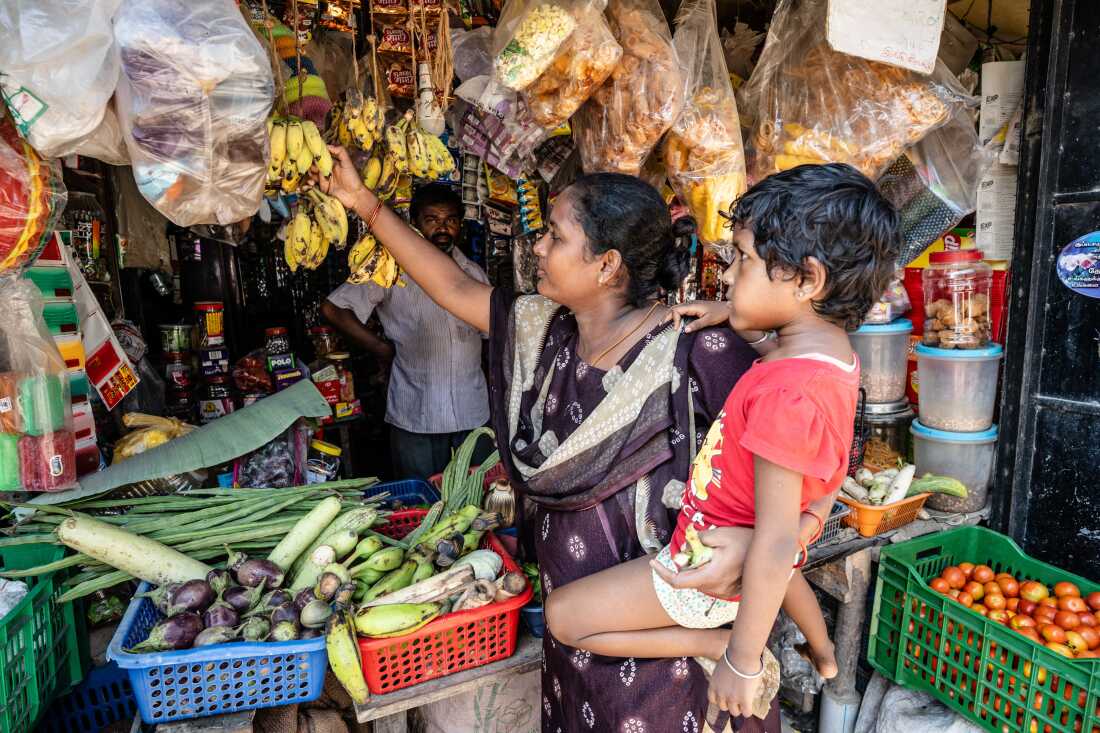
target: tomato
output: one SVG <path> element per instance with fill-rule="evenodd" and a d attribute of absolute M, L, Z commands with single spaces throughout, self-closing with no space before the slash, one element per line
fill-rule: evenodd
<path fill-rule="evenodd" d="M 1007 625 L 1009 619 L 1006 611 L 1002 610 L 989 610 L 987 617 L 992 621 Z"/>
<path fill-rule="evenodd" d="M 978 613 L 983 616 L 988 616 L 988 609 L 984 605 L 980 604 L 975 604 L 972 608 L 972 610 Z"/>
<path fill-rule="evenodd" d="M 997 582 L 1004 596 L 1009 597 L 1015 597 L 1019 595 L 1019 583 L 1014 579 L 1006 579 L 999 579 Z"/>
<path fill-rule="evenodd" d="M 975 564 L 968 562 L 962 562 L 964 563 L 959 563 L 957 567 L 964 573 L 965 577 L 969 580 L 971 577 L 975 568 Z"/>
<path fill-rule="evenodd" d="M 1044 643 L 1039 634 L 1034 627 L 1025 627 L 1017 629 L 1018 633 L 1037 643 Z"/>
<path fill-rule="evenodd" d="M 1067 581 L 1063 581 L 1055 584 L 1054 589 L 1054 595 L 1059 598 L 1067 596 L 1080 597 L 1080 589 L 1074 584 Z"/>
<path fill-rule="evenodd" d="M 983 601 L 984 605 L 991 610 L 1004 610 L 1006 604 L 1004 596 L 999 594 L 987 594 Z"/>
<path fill-rule="evenodd" d="M 1082 613 L 1088 611 L 1087 603 L 1078 596 L 1063 596 L 1058 599 L 1059 609 L 1073 612 L 1074 613 Z"/>
<path fill-rule="evenodd" d="M 1086 599 L 1087 605 L 1094 611 L 1100 611 L 1100 590 L 1089 593 Z"/>
<path fill-rule="evenodd" d="M 1076 656 L 1077 659 L 1096 659 L 1100 658 L 1100 654 L 1096 651 L 1090 650 L 1079 652 Z"/>
<path fill-rule="evenodd" d="M 972 576 L 973 580 L 983 584 L 991 581 L 995 579 L 995 575 L 992 569 L 985 565 L 977 565 L 974 569 Z"/>
<path fill-rule="evenodd" d="M 942 571 L 940 576 L 947 581 L 950 587 L 956 589 L 961 589 L 967 582 L 965 575 L 958 567 L 953 566 L 949 566 Z"/>
<path fill-rule="evenodd" d="M 1026 615 L 1032 615 L 1035 609 L 1038 605 L 1036 602 L 1020 598 L 1017 610 Z"/>
<path fill-rule="evenodd" d="M 1049 642 L 1045 646 L 1052 651 L 1067 658 L 1074 658 L 1074 653 L 1070 648 L 1063 643 Z"/>
<path fill-rule="evenodd" d="M 1064 643 L 1066 638 L 1066 634 L 1065 630 L 1058 626 L 1052 623 L 1039 626 L 1039 633 L 1047 642 L 1058 643 Z"/>
<path fill-rule="evenodd" d="M 1086 640 L 1076 631 L 1067 631 L 1066 636 L 1066 645 L 1076 654 L 1083 652 L 1088 650 L 1088 645 Z"/>
<path fill-rule="evenodd" d="M 983 589 L 986 595 L 1004 595 L 998 583 L 994 581 L 989 581 L 983 585 Z"/>
<path fill-rule="evenodd" d="M 985 594 L 984 587 L 975 581 L 969 581 L 962 590 L 970 594 L 975 601 L 981 600 Z"/>
<path fill-rule="evenodd" d="M 932 589 L 941 594 L 947 594 L 950 589 L 950 587 L 947 581 L 941 577 L 936 577 L 929 584 Z"/>
<path fill-rule="evenodd" d="M 1032 617 L 1024 615 L 1018 614 L 1011 618 L 1009 624 L 1013 629 L 1030 628 L 1034 628 L 1038 625 Z"/>
<path fill-rule="evenodd" d="M 965 591 L 960 591 L 956 599 L 960 603 L 968 608 L 972 606 L 974 602 L 973 596 Z"/>
<path fill-rule="evenodd" d="M 1038 606 L 1034 611 L 1032 615 L 1035 619 L 1041 623 L 1053 623 L 1057 612 L 1056 610 L 1047 606 Z"/>
<path fill-rule="evenodd" d="M 1047 596 L 1040 601 L 1040 605 L 1046 606 L 1052 608 L 1056 610 L 1058 609 L 1058 601 L 1055 597 L 1051 596 Z"/>
<path fill-rule="evenodd" d="M 1049 595 L 1048 589 L 1043 585 L 1035 581 L 1027 581 L 1020 585 L 1020 596 L 1024 599 L 1038 603 Z"/>
<path fill-rule="evenodd" d="M 1020 600 L 1018 597 L 1012 597 L 1006 599 L 1006 610 L 1014 612 L 1018 612 Z"/>
<path fill-rule="evenodd" d="M 959 595 L 961 591 L 957 588 L 953 588 L 948 592 L 948 596 L 953 599 L 957 600 Z"/>
<path fill-rule="evenodd" d="M 1069 630 L 1077 628 L 1080 624 L 1077 614 L 1069 611 L 1058 611 L 1055 616 L 1054 623 L 1059 626 L 1068 631 Z"/>
<path fill-rule="evenodd" d="M 1100 631 L 1098 631 L 1094 628 L 1081 626 L 1076 630 L 1086 642 L 1090 650 L 1100 647 Z"/>

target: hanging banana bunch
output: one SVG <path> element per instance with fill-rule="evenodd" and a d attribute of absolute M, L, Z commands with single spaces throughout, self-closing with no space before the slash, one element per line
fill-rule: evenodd
<path fill-rule="evenodd" d="M 377 192 L 384 200 L 388 198 L 384 193 L 394 194 L 389 189 L 390 180 L 386 174 L 391 163 L 395 174 L 392 188 L 396 189 L 396 178 L 404 173 L 416 178 L 436 180 L 455 171 L 455 163 L 452 155 L 440 138 L 427 132 L 414 122 L 414 113 L 410 110 L 396 123 L 386 128 L 384 132 L 385 150 L 376 166 L 370 160 L 363 171 L 364 184 Z M 374 181 L 373 172 L 378 169 L 378 179 Z"/>
<path fill-rule="evenodd" d="M 347 245 L 348 221 L 346 212 L 339 200 L 316 189 L 311 189 L 306 194 L 296 213 L 287 223 L 283 257 L 291 271 L 295 272 L 300 267 L 314 271 L 325 259 L 331 247 L 341 250 Z"/>
<path fill-rule="evenodd" d="M 384 288 L 390 288 L 394 286 L 404 287 L 405 283 L 401 277 L 402 271 L 392 254 L 368 232 L 349 250 L 348 259 L 349 268 L 352 274 L 348 277 L 347 282 L 353 284 L 362 284 L 373 282 Z"/>
<path fill-rule="evenodd" d="M 271 196 L 280 192 L 289 194 L 298 192 L 301 182 L 312 167 L 316 166 L 321 175 L 326 177 L 332 174 L 333 159 L 317 127 L 312 121 L 289 117 L 277 117 L 269 120 L 270 152 L 267 180 L 267 193 Z"/>
<path fill-rule="evenodd" d="M 365 186 L 375 192 L 382 201 L 390 201 L 396 193 L 401 175 L 397 165 L 396 158 L 389 150 L 381 150 L 376 148 L 375 152 L 365 165 L 361 172 L 361 177 Z"/>
<path fill-rule="evenodd" d="M 349 90 L 332 108 L 332 115 L 328 129 L 328 137 L 329 141 L 347 148 L 356 147 L 368 153 L 381 139 L 385 123 L 385 113 L 373 97 L 365 97 L 356 90 Z"/>

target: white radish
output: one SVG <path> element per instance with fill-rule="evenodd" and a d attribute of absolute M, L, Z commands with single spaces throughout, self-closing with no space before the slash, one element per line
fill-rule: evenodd
<path fill-rule="evenodd" d="M 883 504 L 891 504 L 905 499 L 911 484 L 915 476 L 916 466 L 912 464 L 906 464 L 898 473 L 891 483 Z"/>
<path fill-rule="evenodd" d="M 285 571 L 289 570 L 300 555 L 307 550 L 335 518 L 340 514 L 341 502 L 338 497 L 330 496 L 317 504 L 313 509 L 298 521 L 269 554 L 267 559 L 277 565 Z"/>
<path fill-rule="evenodd" d="M 154 540 L 127 531 L 84 515 L 80 515 L 64 519 L 57 529 L 58 539 L 66 546 L 140 579 L 159 586 L 168 583 L 182 583 L 190 580 L 205 579 L 212 568 Z"/>

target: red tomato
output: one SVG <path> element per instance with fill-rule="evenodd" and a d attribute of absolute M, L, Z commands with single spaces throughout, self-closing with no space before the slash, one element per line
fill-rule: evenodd
<path fill-rule="evenodd" d="M 1045 643 L 1034 627 L 1025 627 L 1017 629 L 1018 633 L 1035 642 L 1040 644 Z"/>
<path fill-rule="evenodd" d="M 1004 610 L 1006 606 L 1006 602 L 1004 596 L 999 594 L 987 594 L 983 601 L 984 605 L 991 610 Z"/>
<path fill-rule="evenodd" d="M 1095 627 L 1100 623 L 1092 613 L 1088 612 L 1078 614 L 1080 621 L 1080 625 L 1083 627 Z"/>
<path fill-rule="evenodd" d="M 1017 597 L 1006 598 L 1006 610 L 1018 612 L 1019 608 L 1020 599 Z"/>
<path fill-rule="evenodd" d="M 1038 604 L 1035 602 L 1024 599 L 1020 599 L 1017 611 L 1026 615 L 1031 615 L 1034 611 Z"/>
<path fill-rule="evenodd" d="M 988 609 L 984 605 L 980 604 L 975 604 L 971 609 L 977 612 L 983 616 L 988 616 Z"/>
<path fill-rule="evenodd" d="M 1031 615 L 1040 623 L 1053 623 L 1057 611 L 1052 607 L 1039 605 L 1041 606 L 1036 607 Z"/>
<path fill-rule="evenodd" d="M 1086 601 L 1088 606 L 1094 611 L 1100 611 L 1100 591 L 1094 591 L 1087 596 Z"/>
<path fill-rule="evenodd" d="M 977 565 L 974 569 L 972 576 L 973 580 L 980 583 L 986 583 L 995 579 L 995 575 L 992 569 L 985 565 Z"/>
<path fill-rule="evenodd" d="M 1067 631 L 1073 629 L 1077 628 L 1080 624 L 1077 614 L 1069 611 L 1058 611 L 1055 616 L 1054 623 Z"/>
<path fill-rule="evenodd" d="M 965 591 L 960 591 L 956 599 L 960 603 L 968 608 L 972 606 L 974 602 L 973 596 Z"/>
<path fill-rule="evenodd" d="M 1001 589 L 1004 596 L 1007 597 L 1015 597 L 1019 595 L 1019 583 L 1014 579 L 1004 578 L 1006 579 L 999 579 L 997 582 Z"/>
<path fill-rule="evenodd" d="M 1100 632 L 1091 627 L 1079 627 L 1076 631 L 1086 642 L 1089 650 L 1096 649 L 1100 644 Z"/>
<path fill-rule="evenodd" d="M 957 567 L 953 566 L 949 566 L 943 570 L 940 576 L 947 581 L 951 588 L 960 589 L 965 585 L 967 581 L 964 573 Z"/>
<path fill-rule="evenodd" d="M 1047 596 L 1040 601 L 1040 605 L 1045 606 L 1058 610 L 1058 601 L 1055 597 L 1051 596 Z"/>
<path fill-rule="evenodd" d="M 1013 628 L 1018 630 L 1022 628 L 1034 628 L 1038 625 L 1032 617 L 1024 615 L 1018 614 L 1011 618 L 1009 625 Z"/>
<path fill-rule="evenodd" d="M 1058 598 L 1059 609 L 1073 612 L 1074 613 L 1082 613 L 1088 610 L 1086 602 L 1078 596 L 1062 596 Z"/>
<path fill-rule="evenodd" d="M 1039 627 L 1039 633 L 1047 642 L 1058 643 L 1064 643 L 1066 638 L 1066 633 L 1064 629 L 1054 624 L 1044 624 Z"/>
<path fill-rule="evenodd" d="M 972 563 L 967 562 L 963 562 L 958 565 L 959 569 L 962 570 L 968 581 L 971 577 L 976 566 Z"/>
<path fill-rule="evenodd" d="M 929 584 L 932 589 L 942 594 L 947 594 L 950 589 L 950 587 L 947 581 L 941 577 L 936 577 Z"/>
<path fill-rule="evenodd" d="M 1009 618 L 1006 611 L 1002 610 L 990 610 L 987 615 L 990 620 L 999 623 L 1007 625 Z"/>
<path fill-rule="evenodd" d="M 1035 581 L 1027 581 L 1020 585 L 1020 595 L 1024 599 L 1038 603 L 1049 595 L 1048 589 L 1043 585 Z"/>
<path fill-rule="evenodd" d="M 1054 589 L 1054 595 L 1059 598 L 1069 596 L 1080 597 L 1080 589 L 1074 584 L 1067 581 L 1063 581 L 1055 584 Z"/>
<path fill-rule="evenodd" d="M 981 600 L 985 594 L 984 587 L 975 581 L 969 581 L 962 590 L 970 594 L 975 601 Z"/>

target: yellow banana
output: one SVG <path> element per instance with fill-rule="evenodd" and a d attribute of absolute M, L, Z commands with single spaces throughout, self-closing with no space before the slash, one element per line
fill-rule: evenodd
<path fill-rule="evenodd" d="M 301 177 L 294 159 L 289 157 L 283 162 L 282 173 L 281 187 L 284 193 L 293 193 L 297 191 Z"/>
<path fill-rule="evenodd" d="M 373 147 L 374 141 L 373 137 L 365 125 L 363 118 L 361 116 L 348 120 L 347 126 L 355 143 L 360 149 L 367 150 Z"/>
<path fill-rule="evenodd" d="M 405 633 L 416 629 L 438 616 L 442 607 L 435 603 L 424 603 L 420 604 L 393 604 L 363 608 L 355 613 L 355 628 L 361 635 L 375 637 Z"/>
<path fill-rule="evenodd" d="M 270 164 L 272 168 L 280 168 L 286 157 L 286 145 L 287 129 L 284 122 L 281 119 L 278 123 L 273 125 L 270 135 Z"/>
<path fill-rule="evenodd" d="M 377 116 L 378 108 L 376 100 L 372 97 L 370 97 L 365 100 L 363 107 L 362 115 L 365 127 L 370 132 L 373 137 L 377 138 L 380 130 L 377 124 Z"/>
<path fill-rule="evenodd" d="M 377 157 L 372 157 L 365 166 L 362 175 L 362 179 L 365 186 L 372 191 L 376 189 L 380 180 L 382 171 L 382 161 Z"/>
<path fill-rule="evenodd" d="M 352 143 L 352 136 L 348 126 L 348 122 L 345 116 L 339 122 L 337 128 L 337 140 L 340 145 L 344 147 L 350 147 Z"/>
<path fill-rule="evenodd" d="M 328 660 L 333 673 L 355 703 L 361 705 L 367 703 L 370 696 L 361 665 L 360 651 L 354 637 L 355 626 L 348 612 L 342 609 L 331 616 L 325 635 Z"/>
<path fill-rule="evenodd" d="M 373 253 L 377 243 L 373 235 L 366 233 L 350 250 L 348 256 L 348 265 L 351 273 L 356 273 Z"/>
<path fill-rule="evenodd" d="M 419 130 L 413 130 L 408 133 L 406 137 L 409 165 L 407 171 L 415 177 L 422 178 L 427 177 L 429 171 L 428 166 L 428 161 L 423 146 Z"/>
<path fill-rule="evenodd" d="M 387 147 L 393 155 L 396 168 L 402 173 L 409 173 L 409 154 L 406 136 L 406 131 L 412 116 L 411 110 L 397 123 L 387 128 L 385 132 L 385 139 Z"/>
<path fill-rule="evenodd" d="M 301 154 L 301 151 L 305 144 L 303 129 L 300 120 L 289 120 L 286 126 L 286 153 L 289 158 L 296 161 Z"/>
<path fill-rule="evenodd" d="M 346 242 L 348 231 L 348 222 L 346 210 L 338 199 L 313 188 L 307 195 L 314 204 L 314 216 L 321 221 L 327 239 L 341 249 Z"/>
<path fill-rule="evenodd" d="M 319 157 L 321 151 L 327 149 L 318 129 L 312 120 L 304 120 L 301 124 L 303 132 L 304 141 L 314 158 Z"/>
<path fill-rule="evenodd" d="M 297 171 L 301 177 L 308 173 L 313 164 L 314 160 L 313 155 L 308 147 L 303 145 L 299 154 L 295 161 Z"/>

